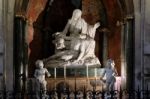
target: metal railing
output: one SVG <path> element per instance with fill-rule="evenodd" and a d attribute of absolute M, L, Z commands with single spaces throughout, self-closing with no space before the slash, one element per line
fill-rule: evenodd
<path fill-rule="evenodd" d="M 0 99 L 150 99 L 150 90 L 123 90 L 117 91 L 119 90 L 109 91 L 99 91 L 89 90 L 85 91 L 84 89 L 82 90 L 71 91 L 67 90 L 62 91 L 56 90 L 46 91 L 46 93 L 47 94 L 43 95 L 44 91 L 40 90 L 42 91 L 28 91 L 27 93 L 25 92 L 8 91 L 0 90 Z M 40 98 L 37 98 L 38 97 Z"/>

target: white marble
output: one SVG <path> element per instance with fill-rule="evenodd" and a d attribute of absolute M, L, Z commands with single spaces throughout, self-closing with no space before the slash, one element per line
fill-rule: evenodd
<path fill-rule="evenodd" d="M 95 43 L 96 43 L 94 39 L 96 30 L 100 25 L 100 23 L 99 22 L 93 25 L 88 25 L 82 17 L 81 19 L 82 11 L 78 9 L 75 9 L 73 12 L 72 18 L 68 20 L 68 22 L 62 32 L 58 32 L 54 34 L 55 38 L 55 41 L 54 41 L 56 48 L 55 46 L 56 53 L 48 58 L 46 59 L 44 59 L 44 64 L 45 62 L 46 67 L 54 67 L 71 66 L 100 66 L 100 62 L 96 56 L 95 55 Z"/>
<path fill-rule="evenodd" d="M 43 68 L 44 65 L 43 62 L 44 61 L 38 60 L 36 62 L 37 69 L 35 71 L 34 76 L 36 79 L 36 83 L 37 87 L 36 85 L 37 89 L 43 88 L 41 90 L 45 91 L 44 92 L 42 95 L 43 97 L 47 97 L 46 93 L 47 87 L 46 89 L 47 81 L 45 80 L 45 76 L 46 74 L 49 78 L 51 75 L 46 68 Z M 39 99 L 39 95 L 38 94 L 36 95 L 37 99 Z M 38 89 L 37 91 L 39 91 Z"/>

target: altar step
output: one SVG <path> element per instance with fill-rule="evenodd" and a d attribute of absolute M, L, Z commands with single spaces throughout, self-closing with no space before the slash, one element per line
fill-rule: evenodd
<path fill-rule="evenodd" d="M 67 78 L 65 77 L 69 78 L 67 77 L 71 78 L 80 77 L 78 78 L 83 77 L 88 77 L 86 78 L 91 77 L 101 77 L 104 73 L 104 68 L 96 67 L 90 67 L 86 66 L 88 67 L 73 68 L 64 68 L 66 67 L 62 68 L 48 68 L 48 69 L 52 76 L 50 77 L 52 78 L 56 78 L 54 79 L 59 78 Z"/>
<path fill-rule="evenodd" d="M 105 82 L 104 82 L 101 80 L 100 80 L 99 76 L 98 78 L 92 77 L 87 78 L 85 77 L 77 77 L 72 78 L 55 78 L 57 79 L 52 78 L 48 78 L 46 79 L 47 81 L 47 90 L 50 91 L 55 89 L 58 90 L 63 91 L 65 89 L 69 89 L 70 91 L 81 90 L 97 90 L 101 91 L 105 90 Z M 27 82 L 27 88 L 28 92 L 30 90 L 35 91 L 37 86 L 36 85 L 35 78 L 29 78 Z M 115 90 L 120 90 L 121 84 L 121 78 L 119 75 L 117 78 L 116 76 Z"/>

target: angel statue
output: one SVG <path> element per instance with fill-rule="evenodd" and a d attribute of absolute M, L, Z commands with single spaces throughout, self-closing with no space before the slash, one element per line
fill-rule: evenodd
<path fill-rule="evenodd" d="M 46 97 L 48 97 L 46 94 L 47 87 L 46 89 L 46 87 L 47 83 L 45 79 L 45 75 L 47 75 L 49 78 L 51 75 L 46 68 L 42 68 L 44 67 L 44 65 L 42 60 L 37 60 L 35 64 L 36 64 L 37 68 L 35 71 L 34 76 L 36 79 L 36 88 L 41 90 L 36 90 L 38 91 L 42 90 L 44 93 L 43 92 L 42 97 L 45 97 L 47 99 Z M 37 91 L 36 98 L 39 99 L 40 99 L 38 92 Z"/>
<path fill-rule="evenodd" d="M 114 60 L 110 59 L 108 59 L 106 63 L 105 71 L 103 75 L 103 79 L 105 77 L 106 90 L 110 91 L 114 90 L 114 85 L 116 81 L 116 77 L 118 74 L 115 68 L 115 65 Z"/>

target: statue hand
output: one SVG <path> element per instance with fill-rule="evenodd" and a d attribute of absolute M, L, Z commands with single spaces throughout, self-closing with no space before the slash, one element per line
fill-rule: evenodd
<path fill-rule="evenodd" d="M 77 60 L 73 60 L 72 63 L 77 63 Z"/>
<path fill-rule="evenodd" d="M 100 26 L 100 22 L 98 22 L 93 26 L 96 28 L 98 28 Z"/>
<path fill-rule="evenodd" d="M 48 77 L 52 76 L 50 75 L 52 74 L 48 74 Z"/>
<path fill-rule="evenodd" d="M 71 63 L 75 63 L 82 64 L 84 62 L 81 60 L 75 60 Z"/>
<path fill-rule="evenodd" d="M 65 38 L 66 36 L 62 33 L 60 33 L 60 37 Z"/>
<path fill-rule="evenodd" d="M 83 60 L 79 60 L 78 62 L 79 64 L 83 64 Z"/>

